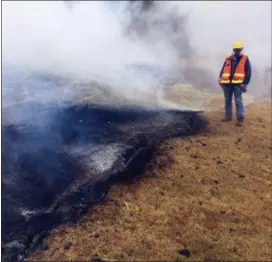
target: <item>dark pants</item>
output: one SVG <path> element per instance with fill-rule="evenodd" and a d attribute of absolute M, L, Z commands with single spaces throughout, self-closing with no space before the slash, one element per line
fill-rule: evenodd
<path fill-rule="evenodd" d="M 234 95 L 236 107 L 236 116 L 237 120 L 242 120 L 244 117 L 244 109 L 242 97 L 242 90 L 239 86 L 231 85 L 224 85 L 223 88 L 225 100 L 225 117 L 227 118 L 231 118 L 232 116 L 232 105 L 233 93 Z"/>

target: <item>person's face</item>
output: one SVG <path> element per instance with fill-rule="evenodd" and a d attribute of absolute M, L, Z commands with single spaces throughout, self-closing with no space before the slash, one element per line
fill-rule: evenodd
<path fill-rule="evenodd" d="M 233 52 L 235 57 L 239 57 L 240 56 L 243 49 L 241 48 L 236 48 L 238 49 L 233 49 Z"/>

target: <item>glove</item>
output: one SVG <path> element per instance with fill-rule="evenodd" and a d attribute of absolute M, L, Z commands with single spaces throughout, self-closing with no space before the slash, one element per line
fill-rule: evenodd
<path fill-rule="evenodd" d="M 247 91 L 247 86 L 243 84 L 239 87 L 241 88 L 243 93 L 246 93 Z"/>

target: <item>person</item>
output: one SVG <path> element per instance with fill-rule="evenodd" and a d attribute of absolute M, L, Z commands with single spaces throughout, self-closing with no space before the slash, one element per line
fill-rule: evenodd
<path fill-rule="evenodd" d="M 238 41 L 233 44 L 233 52 L 231 56 L 226 57 L 225 61 L 220 72 L 219 79 L 219 83 L 222 88 L 224 93 L 225 103 L 225 117 L 222 121 L 227 122 L 232 120 L 232 100 L 234 94 L 236 109 L 236 115 L 237 121 L 236 126 L 242 126 L 244 118 L 244 108 L 242 96 L 243 93 L 247 92 L 247 86 L 249 85 L 251 77 L 251 65 L 248 56 L 243 53 L 244 46 L 242 42 Z"/>

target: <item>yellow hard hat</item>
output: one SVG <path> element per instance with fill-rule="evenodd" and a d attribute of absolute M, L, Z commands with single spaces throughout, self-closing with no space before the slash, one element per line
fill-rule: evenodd
<path fill-rule="evenodd" d="M 235 41 L 237 42 L 234 42 L 233 47 L 233 49 L 240 49 L 244 48 L 244 46 L 243 42 L 239 41 Z"/>

